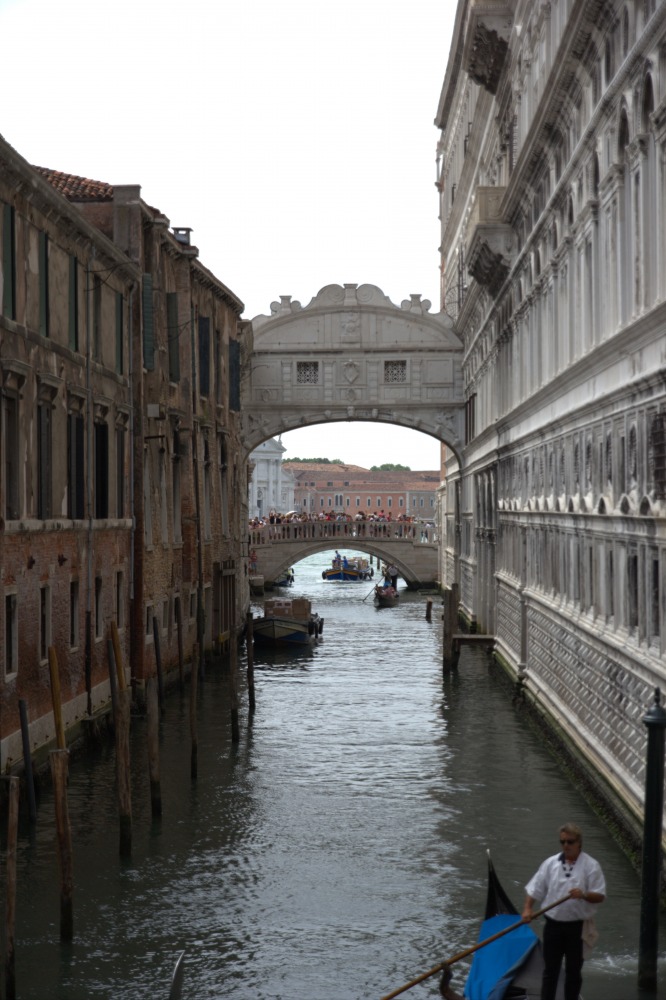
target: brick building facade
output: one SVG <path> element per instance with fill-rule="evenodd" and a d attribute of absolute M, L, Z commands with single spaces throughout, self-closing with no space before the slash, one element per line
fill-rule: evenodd
<path fill-rule="evenodd" d="M 45 742 L 53 733 L 48 650 L 53 645 L 59 660 L 65 726 L 94 711 L 108 698 L 107 631 L 109 620 L 127 620 L 131 569 L 130 429 L 131 425 L 130 342 L 132 291 L 140 276 L 137 268 L 111 241 L 62 198 L 7 144 L 0 141 L 1 267 L 2 298 L 0 368 L 2 382 L 0 504 L 2 670 L 0 674 L 0 742 L 2 771 L 21 754 L 18 699 L 26 700 L 33 747 Z M 122 653 L 129 654 L 127 635 L 121 632 Z"/>
<path fill-rule="evenodd" d="M 21 757 L 18 698 L 28 703 L 32 747 L 42 746 L 54 737 L 47 647 L 57 651 L 66 728 L 109 702 L 107 645 L 112 621 L 117 624 L 127 675 L 140 702 L 146 679 L 155 673 L 157 645 L 165 672 L 189 663 L 194 652 L 217 648 L 240 628 L 247 594 L 241 513 L 245 514 L 246 469 L 239 438 L 240 378 L 239 320 L 243 303 L 202 265 L 186 230 L 171 230 L 168 219 L 141 199 L 139 186 L 117 187 L 29 165 L 5 143 L 0 143 L 2 221 L 1 289 L 2 461 L 0 477 L 3 660 L 0 672 L 0 765 L 3 771 Z"/>

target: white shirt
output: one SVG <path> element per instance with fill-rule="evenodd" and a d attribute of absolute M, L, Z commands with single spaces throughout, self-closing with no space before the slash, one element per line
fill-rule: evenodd
<path fill-rule="evenodd" d="M 582 850 L 573 864 L 566 861 L 562 852 L 545 860 L 526 887 L 527 895 L 540 903 L 539 908 L 546 907 L 564 897 L 574 888 L 581 888 L 585 893 L 593 892 L 605 895 L 606 890 L 604 877 L 599 863 Z M 555 907 L 547 914 L 550 919 L 561 921 L 587 920 L 594 916 L 597 904 L 593 904 L 581 899 L 570 899 Z"/>

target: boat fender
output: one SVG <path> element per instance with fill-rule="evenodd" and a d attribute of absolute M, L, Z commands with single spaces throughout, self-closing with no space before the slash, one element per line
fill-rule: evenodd
<path fill-rule="evenodd" d="M 326 573 L 324 570 L 322 573 L 322 579 L 325 580 L 326 580 Z"/>
<path fill-rule="evenodd" d="M 315 624 L 313 620 L 308 621 L 308 634 L 312 636 L 315 632 Z"/>
<path fill-rule="evenodd" d="M 320 617 L 318 628 L 318 634 L 322 635 L 324 624 L 324 619 Z"/>
<path fill-rule="evenodd" d="M 375 569 L 371 568 L 370 573 L 370 578 L 371 580 L 374 576 L 374 570 Z"/>

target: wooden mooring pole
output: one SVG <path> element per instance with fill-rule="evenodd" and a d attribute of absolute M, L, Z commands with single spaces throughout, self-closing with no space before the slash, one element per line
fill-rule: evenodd
<path fill-rule="evenodd" d="M 51 690 L 52 701 L 56 739 L 56 744 L 59 750 L 64 750 L 66 746 L 63 722 L 58 662 L 55 648 L 52 646 L 48 646 L 48 654 Z"/>
<path fill-rule="evenodd" d="M 118 692 L 118 709 L 115 723 L 116 773 L 119 815 L 119 856 L 124 857 L 130 857 L 132 850 L 132 817 L 130 771 L 130 733 L 131 691 L 126 687 Z"/>
<path fill-rule="evenodd" d="M 153 615 L 153 631 L 155 655 L 158 691 L 158 703 L 160 712 L 163 713 L 165 709 L 165 701 L 163 675 L 161 657 L 161 650 L 158 619 Z"/>
<path fill-rule="evenodd" d="M 16 1000 L 15 959 L 15 925 L 16 903 L 17 873 L 17 854 L 20 782 L 18 776 L 10 776 L 9 781 L 9 793 L 6 862 L 5 942 L 4 976 L 6 1000 Z"/>
<path fill-rule="evenodd" d="M 126 683 L 122 654 L 116 623 L 112 622 L 111 626 L 112 642 L 117 684 L 117 702 L 114 714 L 114 721 L 116 756 L 116 776 L 119 816 L 119 856 L 130 857 L 132 848 L 132 819 L 130 769 L 130 740 L 131 692 Z M 110 663 L 110 671 L 114 668 Z"/>
<path fill-rule="evenodd" d="M 184 690 L 184 651 L 183 630 L 182 607 L 182 602 L 179 596 L 175 602 L 178 645 L 179 683 L 181 694 Z"/>
<path fill-rule="evenodd" d="M 247 612 L 246 621 L 246 635 L 247 669 L 248 701 L 250 713 L 254 712 L 256 703 L 255 698 L 254 675 L 254 663 L 253 656 L 254 652 L 253 635 L 253 614 L 251 610 Z"/>
<path fill-rule="evenodd" d="M 162 807 L 160 773 L 159 742 L 159 713 L 157 681 L 155 677 L 150 677 L 146 683 L 146 703 L 147 735 L 151 806 L 151 814 L 154 819 L 162 816 Z"/>
<path fill-rule="evenodd" d="M 230 708 L 231 722 L 232 742 L 236 743 L 240 742 L 239 717 L 238 673 L 237 669 L 238 649 L 237 636 L 232 628 L 232 633 L 230 639 Z"/>
<path fill-rule="evenodd" d="M 433 602 L 431 598 L 428 598 L 426 604 L 426 611 L 425 615 L 426 621 L 431 622 L 432 618 L 432 608 Z"/>
<path fill-rule="evenodd" d="M 192 648 L 191 674 L 190 679 L 191 683 L 190 688 L 190 722 L 191 744 L 191 764 L 190 768 L 191 780 L 196 780 L 198 775 L 198 748 L 197 725 L 197 690 L 198 668 L 198 648 L 196 642 Z"/>
<path fill-rule="evenodd" d="M 60 941 L 69 942 L 73 940 L 73 871 L 71 829 L 68 810 L 67 793 L 68 761 L 68 751 L 63 749 L 50 751 L 49 757 L 54 794 L 56 829 L 60 875 Z"/>
<path fill-rule="evenodd" d="M 21 729 L 26 788 L 28 799 L 29 820 L 32 825 L 36 822 L 36 801 L 29 733 L 29 726 L 26 702 L 20 698 L 18 703 Z"/>

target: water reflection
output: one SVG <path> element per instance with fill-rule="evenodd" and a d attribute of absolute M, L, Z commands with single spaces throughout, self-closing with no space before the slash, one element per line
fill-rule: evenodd
<path fill-rule="evenodd" d="M 243 694 L 240 744 L 231 743 L 228 679 L 212 669 L 201 686 L 198 710 L 199 774 L 195 785 L 189 780 L 189 696 L 170 695 L 161 727 L 163 820 L 151 820 L 144 721 L 135 719 L 132 738 L 134 839 L 132 863 L 119 863 L 113 753 L 108 748 L 71 768 L 69 800 L 75 850 L 75 943 L 66 950 L 58 942 L 58 889 L 51 796 L 43 795 L 34 841 L 20 840 L 17 978 L 21 1000 L 75 1000 L 101 996 L 133 1000 L 166 996 L 175 953 L 185 948 L 185 998 L 368 1000 L 379 997 L 475 941 L 485 897 L 485 850 L 489 847 L 505 887 L 520 905 L 524 883 L 551 849 L 557 826 L 572 817 L 584 828 L 586 848 L 604 864 L 610 895 L 598 920 L 602 940 L 585 971 L 585 1000 L 631 1000 L 635 997 L 639 881 L 601 823 L 570 786 L 526 720 L 514 707 L 484 653 L 464 649 L 459 670 L 441 679 L 438 601 L 430 624 L 425 619 L 425 596 L 402 590 L 400 604 L 377 615 L 366 586 L 324 583 L 320 571 L 330 560 L 326 553 L 297 565 L 293 596 L 306 595 L 326 621 L 322 643 L 296 654 L 255 648 L 256 713 L 250 726 Z M 437 996 L 436 978 L 406 994 L 413 997 Z"/>

